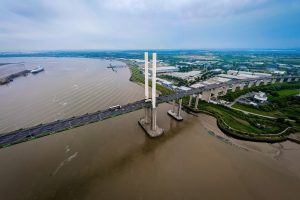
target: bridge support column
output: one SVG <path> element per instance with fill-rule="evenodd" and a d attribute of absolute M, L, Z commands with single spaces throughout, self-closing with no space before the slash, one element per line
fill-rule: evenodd
<path fill-rule="evenodd" d="M 191 107 L 193 97 L 194 96 L 190 95 L 189 103 L 188 106 Z"/>
<path fill-rule="evenodd" d="M 156 53 L 153 53 L 152 68 L 152 99 L 151 118 L 151 122 L 150 124 L 148 120 L 147 122 L 148 117 L 147 116 L 149 115 L 145 115 L 145 117 L 139 120 L 139 123 L 141 126 L 150 137 L 157 137 L 163 134 L 163 129 L 158 126 L 157 123 L 157 119 L 156 100 Z M 148 100 L 148 74 L 148 54 L 146 51 L 145 56 L 145 99 Z M 149 107 L 147 112 L 146 110 L 145 113 L 145 114 L 149 112 Z"/>
<path fill-rule="evenodd" d="M 183 119 L 180 114 L 181 114 L 182 103 L 182 99 L 179 99 L 179 101 L 177 109 L 177 114 L 175 111 L 175 100 L 173 101 L 174 105 L 173 106 L 173 110 L 170 110 L 167 112 L 170 116 L 179 121 L 182 121 Z"/>
<path fill-rule="evenodd" d="M 221 88 L 214 88 L 216 89 L 212 89 L 211 92 L 211 96 L 215 98 L 217 98 L 219 93 L 219 89 Z"/>
<path fill-rule="evenodd" d="M 172 110 L 175 114 L 175 111 L 176 103 L 174 99 L 172 102 Z"/>
<path fill-rule="evenodd" d="M 271 84 L 274 84 L 276 81 L 276 79 L 272 79 Z"/>
<path fill-rule="evenodd" d="M 266 85 L 270 82 L 268 81 L 270 80 L 266 79 L 263 81 L 265 86 Z"/>
<path fill-rule="evenodd" d="M 241 83 L 240 86 L 240 90 L 243 90 L 245 85 L 245 83 Z"/>
<path fill-rule="evenodd" d="M 288 78 L 287 81 L 287 82 L 291 82 L 292 78 Z"/>
<path fill-rule="evenodd" d="M 294 81 L 299 81 L 299 78 L 295 78 Z"/>
<path fill-rule="evenodd" d="M 248 88 L 251 88 L 254 83 L 253 81 L 250 81 L 248 85 Z"/>
<path fill-rule="evenodd" d="M 155 137 L 155 133 L 156 131 L 158 127 L 157 126 L 157 113 L 156 108 L 152 108 L 151 119 L 152 117 L 151 122 L 151 131 L 153 132 L 155 132 L 150 135 L 152 138 L 154 134 Z"/>
<path fill-rule="evenodd" d="M 198 109 L 198 105 L 200 96 L 200 94 L 197 94 L 195 103 L 194 108 L 196 111 Z"/>
<path fill-rule="evenodd" d="M 237 84 L 233 84 L 232 87 L 231 92 L 235 92 L 236 88 L 237 88 Z"/>
<path fill-rule="evenodd" d="M 145 101 L 148 101 L 149 99 L 149 72 L 148 67 L 149 69 L 148 53 L 149 52 L 145 52 L 145 62 L 144 66 L 145 82 Z M 148 107 L 144 108 L 145 110 L 145 123 L 148 124 L 150 123 L 149 117 L 150 113 L 150 108 L 146 108 Z"/>
<path fill-rule="evenodd" d="M 261 81 L 262 80 L 257 80 L 255 85 L 258 86 L 260 85 Z"/>
<path fill-rule="evenodd" d="M 144 108 L 145 112 L 145 118 L 144 119 L 146 124 L 149 124 L 150 122 L 149 116 L 151 113 L 150 108 Z"/>
<path fill-rule="evenodd" d="M 283 83 L 284 79 L 285 78 L 281 78 L 279 82 L 282 83 Z"/>
<path fill-rule="evenodd" d="M 178 109 L 177 114 L 178 117 L 182 115 L 179 114 L 181 114 L 182 104 L 182 99 L 179 99 Z"/>
<path fill-rule="evenodd" d="M 226 95 L 228 90 L 228 86 L 223 86 L 222 88 L 222 92 L 221 96 L 222 96 Z"/>
<path fill-rule="evenodd" d="M 201 100 L 203 100 L 207 102 L 209 102 L 211 95 L 211 90 L 206 90 L 208 91 L 203 91 L 202 93 Z"/>

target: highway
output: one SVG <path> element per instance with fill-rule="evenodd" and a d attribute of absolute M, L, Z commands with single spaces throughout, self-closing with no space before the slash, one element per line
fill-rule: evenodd
<path fill-rule="evenodd" d="M 18 143 L 34 139 L 40 137 L 52 134 L 80 126 L 114 117 L 120 115 L 121 115 L 141 109 L 145 107 L 151 107 L 151 102 L 145 102 L 143 99 L 138 101 L 121 106 L 121 108 L 112 109 L 108 109 L 104 110 L 73 117 L 44 124 L 40 124 L 32 127 L 21 129 L 6 133 L 0 135 L 0 148 L 12 145 Z M 182 98 L 182 97 L 189 96 L 194 94 L 198 94 L 204 91 L 213 89 L 234 84 L 246 83 L 247 84 L 251 81 L 257 81 L 278 79 L 282 79 L 284 77 L 271 77 L 267 78 L 250 79 L 242 80 L 234 80 L 224 83 L 217 84 L 213 84 L 200 88 L 193 89 L 186 91 L 179 91 L 175 93 L 169 95 L 161 96 L 157 97 L 157 104 L 163 103 Z M 299 78 L 298 76 L 291 77 L 289 76 L 284 79 L 291 78 Z"/>

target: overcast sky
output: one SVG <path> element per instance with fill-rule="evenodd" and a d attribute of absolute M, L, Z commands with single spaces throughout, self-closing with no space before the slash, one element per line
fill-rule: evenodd
<path fill-rule="evenodd" d="M 196 49 L 209 48 L 300 48 L 300 0 L 0 0 L 0 51 L 28 50 L 107 49 L 171 49 L 192 48 Z"/>

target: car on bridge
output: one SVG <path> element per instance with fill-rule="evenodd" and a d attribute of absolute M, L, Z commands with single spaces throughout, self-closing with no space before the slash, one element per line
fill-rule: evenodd
<path fill-rule="evenodd" d="M 121 106 L 120 105 L 117 105 L 109 107 L 110 112 L 111 111 L 114 111 L 121 108 Z"/>

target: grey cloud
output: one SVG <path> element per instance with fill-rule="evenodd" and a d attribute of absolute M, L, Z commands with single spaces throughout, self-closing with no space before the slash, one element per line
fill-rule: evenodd
<path fill-rule="evenodd" d="M 244 17 L 248 17 L 259 10 L 264 9 L 268 15 L 267 8 L 275 4 L 270 0 L 25 0 L 1 0 L 0 9 L 0 50 L 11 49 L 62 49 L 73 48 L 77 49 L 100 48 L 171 48 L 176 47 L 181 48 L 180 44 L 188 44 L 193 42 L 187 41 L 189 37 L 193 38 L 208 31 L 204 29 L 219 30 L 213 28 L 220 25 L 220 21 L 227 17 L 231 19 L 225 23 L 235 23 L 234 20 L 240 20 Z M 284 3 L 287 6 L 288 2 L 296 3 L 296 0 L 289 0 Z M 184 37 L 181 35 L 188 33 L 188 36 Z M 202 43 L 198 42 L 199 48 Z"/>

